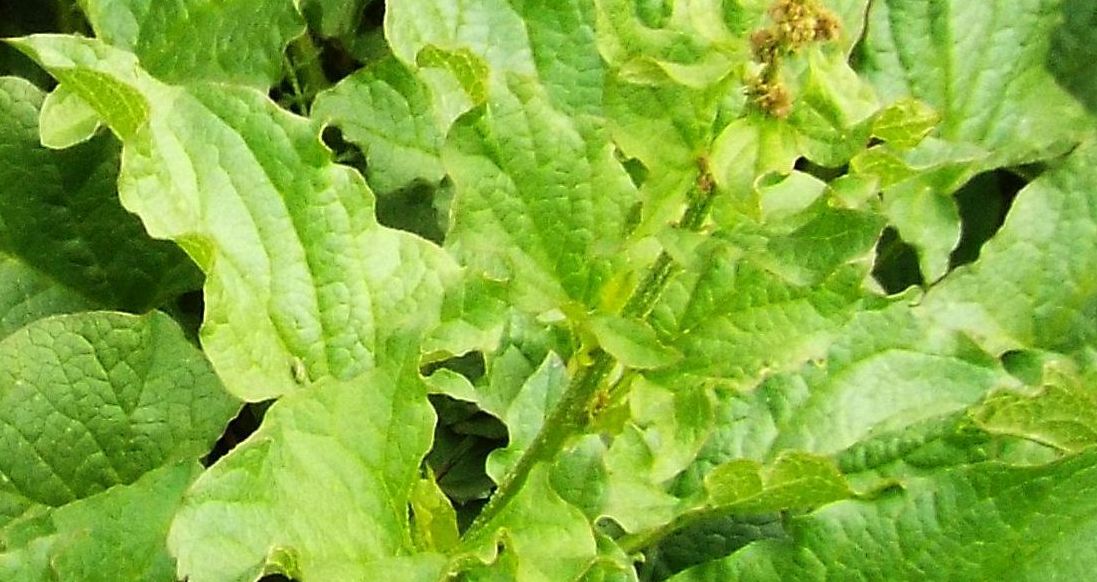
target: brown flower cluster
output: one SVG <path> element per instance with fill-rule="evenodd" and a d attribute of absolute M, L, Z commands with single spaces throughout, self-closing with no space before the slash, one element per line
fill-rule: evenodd
<path fill-rule="evenodd" d="M 768 11 L 772 24 L 768 27 L 755 31 L 750 38 L 754 60 L 761 65 L 761 69 L 747 80 L 747 92 L 753 103 L 768 114 L 781 118 L 787 117 L 792 107 L 791 95 L 780 79 L 780 68 L 782 59 L 785 55 L 795 53 L 810 43 L 828 41 L 837 38 L 841 27 L 839 18 L 817 0 L 776 0 Z"/>

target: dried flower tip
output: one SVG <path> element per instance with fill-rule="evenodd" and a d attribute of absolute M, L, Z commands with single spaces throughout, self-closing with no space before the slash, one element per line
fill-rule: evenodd
<path fill-rule="evenodd" d="M 836 39 L 840 28 L 840 20 L 817 0 L 778 0 L 769 8 L 769 14 L 774 23 L 776 42 L 791 51 L 795 51 L 812 42 Z"/>
<path fill-rule="evenodd" d="M 756 61 L 767 64 L 775 62 L 779 48 L 779 40 L 776 35 L 770 29 L 760 29 L 751 34 L 750 40 L 753 54 Z"/>
<path fill-rule="evenodd" d="M 836 39 L 839 35 L 841 28 L 841 22 L 835 15 L 828 10 L 823 9 L 816 15 L 815 22 L 815 41 L 828 41 Z"/>
<path fill-rule="evenodd" d="M 785 118 L 791 113 L 792 105 L 791 94 L 781 81 L 767 81 L 761 77 L 756 77 L 747 82 L 747 93 L 752 102 L 760 109 L 770 115 L 777 118 Z"/>

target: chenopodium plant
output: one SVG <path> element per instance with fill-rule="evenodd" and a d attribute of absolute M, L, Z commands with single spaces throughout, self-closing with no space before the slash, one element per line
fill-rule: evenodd
<path fill-rule="evenodd" d="M 59 81 L 48 95 L 22 78 L 0 77 L 3 293 L 0 453 L 0 571 L 5 579 L 250 581 L 275 572 L 299 580 L 563 580 L 1084 579 L 1097 565 L 1091 538 L 1097 527 L 1097 343 L 1097 151 L 1093 143 L 1092 31 L 1080 2 L 1048 0 L 723 0 L 388 0 L 382 30 L 360 31 L 354 23 L 368 0 L 80 1 L 95 38 L 46 33 L 8 40 Z M 317 58 L 317 40 L 350 47 L 363 66 L 333 85 L 317 66 L 289 73 L 298 97 L 288 110 L 267 95 L 285 74 L 284 52 L 301 62 Z M 244 402 L 270 402 L 257 431 L 207 468 L 198 462 Z M 196 348 L 171 300 L 201 286 L 205 311 Z M 366 159 L 357 169 L 336 162 L 320 136 L 333 127 Z M 1000 226 L 1004 182 L 1024 183 Z"/>

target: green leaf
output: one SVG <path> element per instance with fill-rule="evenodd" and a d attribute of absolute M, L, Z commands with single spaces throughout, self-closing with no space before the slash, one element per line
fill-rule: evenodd
<path fill-rule="evenodd" d="M 667 18 L 656 27 L 638 17 L 634 0 L 595 0 L 597 15 L 597 37 L 599 50 L 609 64 L 620 71 L 622 78 L 640 84 L 662 84 L 673 83 L 700 88 L 719 82 L 745 60 L 747 44 L 725 25 L 721 3 L 708 0 L 691 0 L 675 4 Z"/>
<path fill-rule="evenodd" d="M 185 490 L 202 469 L 195 461 L 161 467 L 149 472 L 131 485 L 118 486 L 83 500 L 74 502 L 52 511 L 43 517 L 49 534 L 26 541 L 17 548 L 8 547 L 0 556 L 0 572 L 6 580 L 80 580 L 89 582 L 127 580 L 159 581 L 168 582 L 176 580 L 174 561 L 168 553 L 165 542 L 169 525 Z"/>
<path fill-rule="evenodd" d="M 42 145 L 55 149 L 64 149 L 91 139 L 101 125 L 100 118 L 93 108 L 65 87 L 59 86 L 46 96 L 39 119 L 39 128 Z"/>
<path fill-rule="evenodd" d="M 773 376 L 751 392 L 723 398 L 718 408 L 718 427 L 692 467 L 679 483 L 680 491 L 696 491 L 701 477 L 712 467 L 733 459 L 771 460 L 781 451 L 794 450 L 823 454 L 835 454 L 870 437 L 964 410 L 996 388 L 1016 386 L 1016 381 L 1002 370 L 996 360 L 979 350 L 963 337 L 926 325 L 905 305 L 899 302 L 884 310 L 860 312 L 834 339 L 823 358 L 803 366 L 800 372 Z"/>
<path fill-rule="evenodd" d="M 179 573 L 196 582 L 211 580 L 253 580 L 265 571 L 278 571 L 298 579 L 343 580 L 367 579 L 397 567 L 398 556 L 409 556 L 406 567 L 433 571 L 436 577 L 445 560 L 438 554 L 416 552 L 407 510 L 418 480 L 418 465 L 430 446 L 434 416 L 420 381 L 407 372 L 376 368 L 350 381 L 322 380 L 304 390 L 283 397 L 268 410 L 260 429 L 201 476 L 188 492 L 170 533 L 169 545 L 179 561 Z"/>
<path fill-rule="evenodd" d="M 1044 348 L 1070 353 L 1097 340 L 1097 332 L 1092 324 L 1093 314 L 1097 312 L 1097 281 L 1090 275 L 1097 267 L 1097 253 L 1089 243 L 1097 226 L 1097 147 L 1084 144 L 1059 166 L 1032 182 L 1018 195 L 1002 228 L 983 248 L 978 261 L 957 271 L 928 293 L 920 312 L 942 326 L 964 330 L 994 354 L 1021 348 Z"/>
<path fill-rule="evenodd" d="M 746 459 L 729 461 L 712 469 L 705 478 L 705 485 L 709 495 L 707 504 L 722 511 L 757 514 L 781 510 L 810 508 L 849 497 L 851 493 L 842 476 L 833 462 L 825 458 L 802 453 L 783 453 L 776 458 L 772 465 L 763 466 L 758 462 Z"/>
<path fill-rule="evenodd" d="M 925 102 L 942 114 L 937 135 L 949 141 L 973 143 L 994 152 L 986 166 L 1010 165 L 1031 162 L 1065 151 L 1093 128 L 1080 104 L 1056 83 L 1046 68 L 1053 34 L 1062 19 L 1060 1 L 1024 0 L 992 0 L 976 3 L 956 0 L 928 3 L 917 0 L 888 0 L 872 3 L 867 18 L 867 33 L 860 52 L 860 68 L 887 102 L 913 97 Z"/>
<path fill-rule="evenodd" d="M 1085 578 L 1097 562 L 1088 542 L 1094 532 L 1097 506 L 1091 492 L 1097 484 L 1097 452 L 1091 449 L 1068 459 L 1042 466 L 1016 467 L 993 463 L 978 464 L 907 483 L 904 491 L 872 501 L 845 501 L 827 506 L 815 513 L 786 520 L 787 539 L 758 541 L 726 558 L 694 567 L 670 579 L 676 582 L 737 579 L 767 580 L 817 579 L 838 571 L 853 579 L 924 580 L 927 575 L 959 580 L 1007 579 L 1024 581 Z"/>
<path fill-rule="evenodd" d="M 433 184 L 439 182 L 444 175 L 440 157 L 442 138 L 437 121 L 425 113 L 431 109 L 430 91 L 399 61 L 389 57 L 374 62 L 342 81 L 335 87 L 319 95 L 313 105 L 312 118 L 340 127 L 346 139 L 361 148 L 367 160 L 366 178 L 372 188 L 382 196 L 407 187 L 418 180 Z"/>
<path fill-rule="evenodd" d="M 73 89 L 91 103 L 124 140 L 123 172 L 119 179 L 122 202 L 141 217 L 152 236 L 176 240 L 208 274 L 205 289 L 206 315 L 202 331 L 202 345 L 231 392 L 246 399 L 259 400 L 298 390 L 298 359 L 311 381 L 326 377 L 351 378 L 373 367 L 382 354 L 410 358 L 406 348 L 437 323 L 443 286 L 456 275 L 455 267 L 442 250 L 415 236 L 379 227 L 373 214 L 373 199 L 359 175 L 333 163 L 311 124 L 281 110 L 257 91 L 223 85 L 198 84 L 192 88 L 164 85 L 141 71 L 131 55 L 87 39 L 40 36 L 18 40 L 18 46 L 33 55 L 65 83 L 78 78 Z M 104 92 L 128 97 L 96 100 Z"/>
<path fill-rule="evenodd" d="M 625 366 L 638 369 L 654 369 L 667 366 L 681 359 L 681 354 L 672 349 L 660 344 L 655 332 L 650 326 L 643 322 L 615 316 L 600 316 L 592 319 L 590 325 L 599 345 Z"/>
<path fill-rule="evenodd" d="M 883 109 L 873 122 L 872 134 L 897 148 L 904 149 L 914 147 L 932 131 L 940 120 L 940 116 L 933 108 L 921 101 L 911 98 L 902 99 L 892 103 Z"/>
<path fill-rule="evenodd" d="M 413 536 L 418 548 L 425 552 L 445 552 L 458 545 L 460 537 L 456 515 L 450 501 L 434 479 L 434 477 L 417 480 L 409 500 L 412 513 Z"/>
<path fill-rule="evenodd" d="M 205 0 L 184 0 L 176 2 L 159 2 L 147 0 L 78 0 L 98 38 L 118 48 L 137 54 L 143 68 L 157 78 L 170 83 L 192 82 L 201 80 L 241 84 L 264 90 L 277 83 L 282 76 L 283 52 L 290 41 L 304 32 L 303 22 L 292 0 L 235 0 L 212 2 Z"/>
<path fill-rule="evenodd" d="M 1020 436 L 1067 452 L 1077 452 L 1097 442 L 1097 398 L 1092 385 L 1092 374 L 1082 378 L 1062 366 L 1052 366 L 1047 369 L 1039 392 L 1034 394 L 1023 394 L 1011 391 L 995 393 L 970 413 L 981 428 L 993 433 Z"/>
<path fill-rule="evenodd" d="M 310 28 L 325 37 L 341 37 L 355 33 L 358 25 L 362 20 L 364 10 L 375 0 L 305 0 L 300 3 L 301 11 L 309 22 Z"/>
<path fill-rule="evenodd" d="M 456 188 L 451 210 L 452 226 L 445 243 L 476 274 L 507 281 L 516 302 L 535 313 L 564 308 L 571 302 L 589 306 L 596 304 L 599 290 L 613 268 L 625 236 L 629 210 L 636 201 L 636 191 L 608 142 L 605 123 L 599 116 L 603 99 L 604 72 L 590 30 L 592 16 L 576 1 L 511 5 L 496 0 L 458 7 L 434 0 L 398 2 L 386 11 L 386 33 L 395 55 L 406 63 L 433 64 L 438 59 L 423 56 L 470 53 L 487 66 L 460 68 L 448 65 L 447 70 L 484 75 L 485 101 L 457 120 L 443 148 L 443 163 Z M 560 28 L 576 32 L 574 39 L 560 35 Z"/>
<path fill-rule="evenodd" d="M 40 507 L 57 507 L 82 499 L 118 484 L 132 483 L 152 469 L 182 460 L 194 460 L 204 455 L 240 406 L 226 394 L 201 353 L 188 342 L 175 322 L 158 312 L 140 317 L 103 311 L 39 319 L 0 341 L 0 475 L 0 529 Z"/>
<path fill-rule="evenodd" d="M 201 275 L 187 257 L 171 244 L 150 240 L 138 220 L 119 205 L 115 185 L 118 162 L 118 146 L 104 135 L 65 151 L 50 151 L 39 145 L 38 110 L 43 104 L 43 94 L 27 82 L 13 78 L 0 78 L 0 115 L 9 121 L 0 127 L 0 149 L 10 153 L 0 158 L 0 183 L 4 183 L 4 196 L 0 196 L 0 253 L 4 268 L 10 276 L 0 279 L 0 303 L 4 308 L 0 337 L 37 317 L 94 308 L 122 309 L 139 312 L 151 309 L 183 292 L 199 287 Z"/>

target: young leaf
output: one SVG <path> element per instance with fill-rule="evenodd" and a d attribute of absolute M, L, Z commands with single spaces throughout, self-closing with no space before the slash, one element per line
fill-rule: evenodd
<path fill-rule="evenodd" d="M 1012 391 L 995 393 L 970 413 L 978 426 L 992 433 L 1014 435 L 1070 452 L 1079 452 L 1097 442 L 1097 396 L 1093 393 L 1092 374 L 1079 379 L 1077 374 L 1058 366 L 1054 366 L 1046 370 L 1040 391 L 1035 394 L 1020 394 Z"/>
<path fill-rule="evenodd" d="M 681 355 L 673 349 L 660 344 L 655 331 L 646 323 L 615 316 L 600 316 L 591 319 L 591 330 L 597 339 L 600 346 L 627 367 L 637 369 L 654 369 L 667 366 L 681 359 Z"/>
<path fill-rule="evenodd" d="M 43 103 L 39 121 L 40 142 L 46 147 L 54 149 L 64 149 L 91 139 L 101 126 L 100 118 L 93 108 L 65 87 L 59 86 L 47 95 Z"/>
<path fill-rule="evenodd" d="M 418 179 L 435 185 L 444 175 L 440 157 L 442 137 L 438 123 L 427 113 L 431 107 L 429 90 L 402 63 L 389 56 L 373 63 L 340 82 L 336 87 L 319 95 L 313 105 L 312 118 L 325 122 L 329 122 L 342 129 L 347 140 L 361 147 L 368 163 L 366 177 L 371 187 L 382 196 L 409 186 Z"/>

